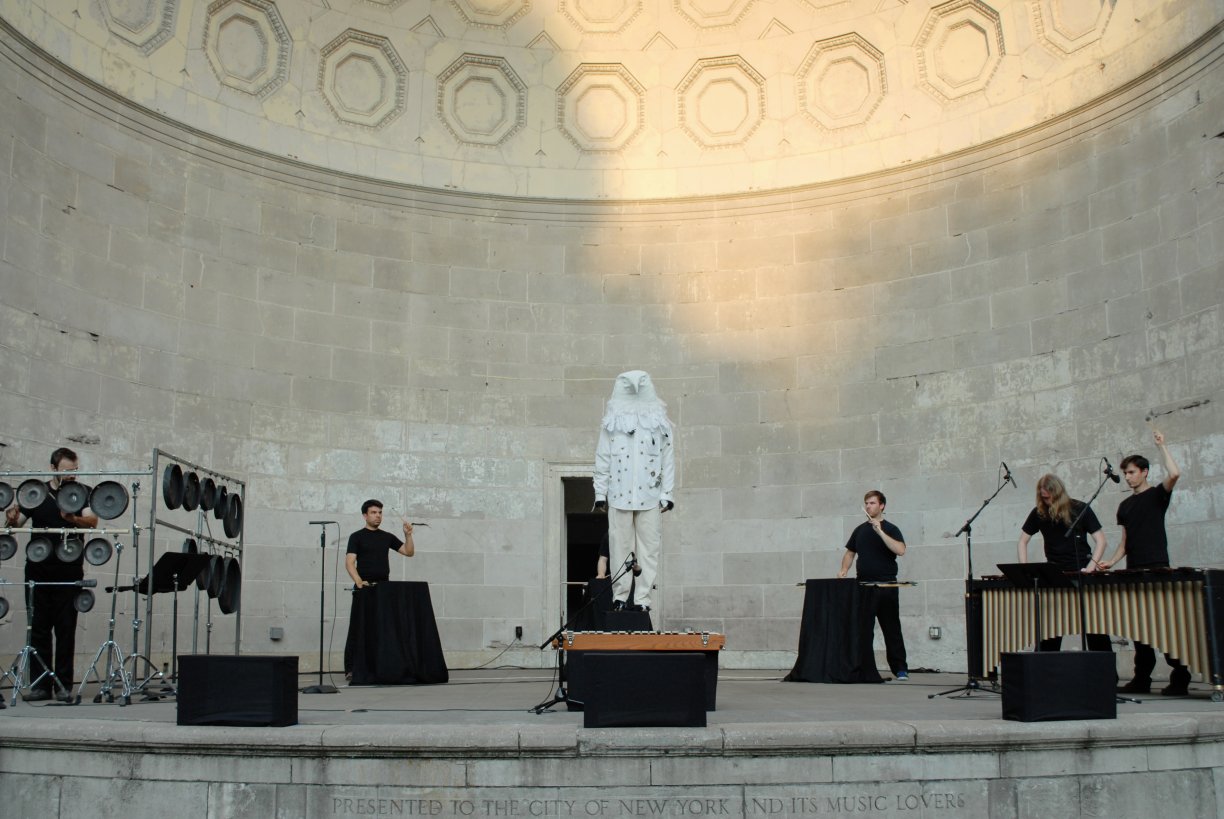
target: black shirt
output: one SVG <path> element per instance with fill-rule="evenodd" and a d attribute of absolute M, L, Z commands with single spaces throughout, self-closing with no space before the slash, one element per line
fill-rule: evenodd
<path fill-rule="evenodd" d="M 1131 569 L 1169 566 L 1168 547 L 1165 526 L 1165 515 L 1171 500 L 1171 494 L 1162 483 L 1151 486 L 1142 492 L 1127 497 L 1120 504 L 1117 511 L 1117 523 L 1126 530 L 1126 542 L 1127 568 Z"/>
<path fill-rule="evenodd" d="M 361 579 L 368 582 L 384 581 L 389 579 L 390 571 L 388 552 L 397 550 L 403 545 L 400 540 L 386 531 L 363 528 L 350 535 L 347 548 L 347 554 L 356 554 L 357 572 Z"/>
<path fill-rule="evenodd" d="M 877 534 L 869 521 L 865 521 L 852 532 L 845 548 L 857 554 L 857 576 L 860 580 L 873 582 L 894 581 L 897 577 L 897 555 L 890 550 L 881 537 Z M 902 533 L 896 526 L 887 521 L 882 521 L 881 527 L 885 533 L 896 540 L 904 542 Z"/>
<path fill-rule="evenodd" d="M 1086 511 L 1070 537 L 1066 536 L 1069 522 L 1041 517 L 1035 507 L 1022 526 L 1022 531 L 1031 536 L 1041 532 L 1046 560 L 1065 571 L 1077 571 L 1088 565 L 1092 550 L 1087 543 L 1087 535 L 1097 533 L 1102 527 L 1091 507 Z M 1071 520 L 1075 520 L 1086 505 L 1080 501 L 1071 500 Z"/>
<path fill-rule="evenodd" d="M 83 566 L 84 558 L 83 549 L 72 562 L 61 561 L 54 549 L 63 542 L 63 535 L 52 533 L 30 537 L 46 537 L 52 545 L 52 551 L 45 560 L 38 562 L 26 562 L 25 575 L 28 580 L 51 582 L 62 582 L 80 580 L 84 577 Z M 48 483 L 46 497 L 38 507 L 32 510 L 22 510 L 27 516 L 30 528 L 79 528 L 72 522 L 65 519 L 58 507 L 56 490 Z"/>

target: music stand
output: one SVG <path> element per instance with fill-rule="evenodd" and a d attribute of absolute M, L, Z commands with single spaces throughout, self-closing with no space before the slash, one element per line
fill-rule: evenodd
<path fill-rule="evenodd" d="M 159 557 L 150 574 L 141 579 L 135 586 L 136 591 L 142 594 L 173 593 L 172 618 L 174 625 L 172 632 L 172 648 L 171 677 L 177 684 L 178 592 L 185 590 L 194 583 L 197 577 L 209 566 L 213 556 L 208 554 L 195 554 L 176 552 L 166 552 Z"/>

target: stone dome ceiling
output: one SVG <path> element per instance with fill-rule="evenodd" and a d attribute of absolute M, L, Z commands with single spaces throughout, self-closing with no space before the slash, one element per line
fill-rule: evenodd
<path fill-rule="evenodd" d="M 20 34 L 105 89 L 190 128 L 254 149 L 338 172 L 434 189 L 545 199 L 630 200 L 720 196 L 805 186 L 887 171 L 966 150 L 1073 112 L 1151 70 L 1219 23 L 1224 0 L 951 0 L 942 3 L 895 0 L 204 0 L 0 0 L 0 16 Z"/>

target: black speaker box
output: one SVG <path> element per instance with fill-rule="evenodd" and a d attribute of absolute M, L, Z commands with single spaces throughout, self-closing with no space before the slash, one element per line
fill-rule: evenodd
<path fill-rule="evenodd" d="M 182 725 L 271 726 L 280 727 L 294 725 L 298 722 L 297 706 L 298 656 L 187 655 L 180 658 L 177 703 L 177 724 Z"/>
<path fill-rule="evenodd" d="M 584 727 L 705 727 L 707 723 L 704 674 L 705 658 L 698 652 L 643 651 L 627 652 L 600 652 L 587 652 L 585 660 L 588 675 L 584 704 Z"/>
<path fill-rule="evenodd" d="M 1115 655 L 1111 652 L 1075 651 L 1003 653 L 1001 658 L 1002 696 L 1002 717 L 1006 719 L 1026 722 L 1081 719 L 1115 719 L 1117 715 L 1115 688 L 1117 680 Z"/>

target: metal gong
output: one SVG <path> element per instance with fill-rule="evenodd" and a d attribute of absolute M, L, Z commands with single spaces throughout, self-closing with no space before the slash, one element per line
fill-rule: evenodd
<path fill-rule="evenodd" d="M 48 496 L 48 487 L 44 482 L 38 479 L 29 479 L 20 484 L 17 491 L 17 496 L 19 507 L 26 512 L 32 511 L 41 505 Z"/>
<path fill-rule="evenodd" d="M 193 471 L 185 474 L 184 479 L 184 490 L 182 506 L 185 511 L 195 511 L 199 506 L 200 492 L 201 488 L 200 479 L 197 473 Z"/>
<path fill-rule="evenodd" d="M 39 563 L 44 561 L 50 556 L 53 551 L 53 547 L 50 540 L 43 536 L 33 536 L 28 543 L 26 551 L 27 560 L 34 563 Z"/>
<path fill-rule="evenodd" d="M 56 555 L 59 560 L 66 563 L 71 563 L 80 558 L 84 550 L 84 541 L 79 537 L 67 537 L 62 540 L 55 550 Z"/>
<path fill-rule="evenodd" d="M 100 537 L 96 537 L 90 539 L 84 548 L 85 558 L 90 565 L 99 566 L 106 564 L 110 559 L 113 553 L 113 549 L 111 544 L 107 539 Z"/>
<path fill-rule="evenodd" d="M 104 481 L 94 488 L 90 496 L 90 506 L 93 512 L 100 518 L 107 520 L 118 518 L 127 509 L 129 500 L 128 492 L 120 483 L 113 481 Z"/>
<path fill-rule="evenodd" d="M 224 530 L 227 536 L 231 538 L 237 538 L 242 531 L 243 521 L 243 511 L 242 502 L 240 496 L 236 494 L 232 494 L 228 496 L 227 506 L 223 522 Z"/>
<path fill-rule="evenodd" d="M 164 468 L 162 484 L 163 499 L 167 508 L 172 510 L 180 507 L 183 497 L 183 474 L 180 466 L 174 462 Z"/>
<path fill-rule="evenodd" d="M 0 509 L 6 509 L 12 502 L 15 495 L 14 491 L 11 485 L 6 482 L 0 481 Z"/>
<path fill-rule="evenodd" d="M 83 613 L 89 612 L 94 607 L 95 599 L 95 595 L 90 589 L 81 589 L 74 598 L 73 603 L 74 607 L 78 612 Z"/>
<path fill-rule="evenodd" d="M 209 564 L 207 582 L 207 593 L 210 598 L 218 598 L 224 581 L 224 571 L 225 569 L 222 557 L 217 556 L 213 556 L 210 560 Z"/>
<path fill-rule="evenodd" d="M 18 545 L 17 540 L 14 536 L 8 534 L 0 535 L 0 561 L 12 558 L 16 553 Z"/>
<path fill-rule="evenodd" d="M 217 489 L 215 501 L 212 511 L 215 519 L 219 520 L 223 520 L 228 506 L 229 496 L 228 489 L 223 485 L 219 485 Z"/>
<path fill-rule="evenodd" d="M 74 480 L 61 484 L 56 495 L 56 501 L 59 508 L 64 514 L 77 515 L 84 509 L 89 499 L 92 489 L 88 486 Z"/>
<path fill-rule="evenodd" d="M 199 502 L 200 508 L 207 512 L 213 509 L 215 505 L 217 496 L 217 486 L 214 480 L 210 477 L 206 477 L 201 480 Z"/>
<path fill-rule="evenodd" d="M 9 610 L 9 605 L 7 599 L 0 595 L 0 619 L 3 619 L 7 614 Z"/>
<path fill-rule="evenodd" d="M 183 542 L 181 552 L 185 554 L 198 554 L 199 550 L 197 541 L 191 537 L 187 537 Z"/>
<path fill-rule="evenodd" d="M 230 614 L 236 611 L 240 600 L 241 586 L 241 573 L 239 561 L 236 557 L 226 557 L 223 563 L 223 579 L 218 597 L 218 605 L 222 614 Z"/>

